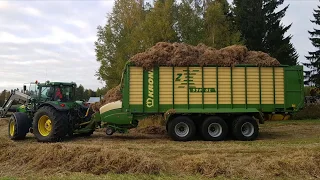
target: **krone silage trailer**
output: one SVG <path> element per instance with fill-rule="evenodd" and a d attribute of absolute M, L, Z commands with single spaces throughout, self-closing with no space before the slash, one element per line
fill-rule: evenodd
<path fill-rule="evenodd" d="M 303 66 L 260 67 L 249 65 L 238 65 L 234 67 L 201 66 L 177 67 L 155 67 L 151 70 L 145 70 L 141 67 L 137 67 L 132 64 L 128 64 L 124 70 L 121 85 L 121 89 L 123 96 L 122 101 L 118 101 L 104 105 L 100 108 L 100 112 L 95 116 L 101 120 L 102 125 L 107 128 L 107 134 L 111 135 L 115 131 L 123 132 L 129 128 L 136 127 L 139 120 L 151 115 L 158 114 L 165 115 L 167 132 L 172 139 L 179 141 L 187 141 L 192 139 L 197 132 L 206 140 L 216 141 L 225 139 L 229 132 L 238 140 L 253 140 L 257 138 L 259 129 L 258 123 L 264 124 L 264 114 L 290 114 L 296 112 L 304 106 L 303 77 Z"/>

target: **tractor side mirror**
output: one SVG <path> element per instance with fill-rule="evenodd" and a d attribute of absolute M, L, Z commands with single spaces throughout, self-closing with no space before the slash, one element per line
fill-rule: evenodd
<path fill-rule="evenodd" d="M 23 87 L 24 93 L 27 89 L 27 88 L 25 84 Z"/>

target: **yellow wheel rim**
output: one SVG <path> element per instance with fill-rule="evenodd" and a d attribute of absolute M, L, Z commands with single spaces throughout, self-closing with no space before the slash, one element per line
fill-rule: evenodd
<path fill-rule="evenodd" d="M 10 136 L 14 136 L 15 130 L 15 121 L 14 120 L 10 122 L 9 127 L 10 127 L 9 130 Z"/>
<path fill-rule="evenodd" d="M 50 123 L 52 123 L 48 116 L 46 115 L 42 115 L 44 116 L 41 116 L 38 122 L 38 127 L 39 133 L 43 136 L 48 136 L 50 133 L 52 129 L 52 124 Z"/>

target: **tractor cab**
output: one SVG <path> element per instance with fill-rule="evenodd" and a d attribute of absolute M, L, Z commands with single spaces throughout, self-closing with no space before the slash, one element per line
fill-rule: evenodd
<path fill-rule="evenodd" d="M 59 82 L 51 82 L 47 81 L 47 82 L 38 84 L 38 97 L 39 101 L 49 101 L 68 102 L 73 102 L 75 99 L 75 92 L 76 84 L 72 82 L 71 83 Z"/>

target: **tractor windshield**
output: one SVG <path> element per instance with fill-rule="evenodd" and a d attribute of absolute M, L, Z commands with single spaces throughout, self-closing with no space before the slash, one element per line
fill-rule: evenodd
<path fill-rule="evenodd" d="M 45 101 L 51 100 L 52 101 L 57 101 L 66 102 L 73 101 L 74 97 L 73 87 L 71 86 L 42 86 L 41 89 L 40 98 Z"/>

